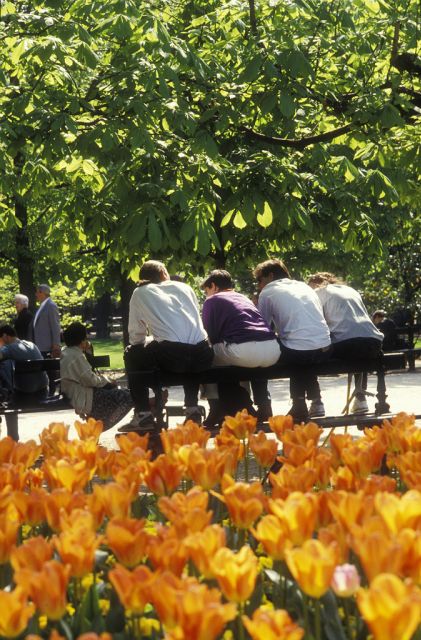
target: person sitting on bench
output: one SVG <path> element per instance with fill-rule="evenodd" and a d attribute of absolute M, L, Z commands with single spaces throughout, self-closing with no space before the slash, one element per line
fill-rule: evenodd
<path fill-rule="evenodd" d="M 273 321 L 281 346 L 281 356 L 280 363 L 303 365 L 301 373 L 290 377 L 290 393 L 292 400 L 292 406 L 289 412 L 297 422 L 307 421 L 309 417 L 321 416 L 325 414 L 316 375 L 307 373 L 305 365 L 322 362 L 328 359 L 330 350 L 330 342 L 329 329 L 324 318 L 321 303 L 315 292 L 304 282 L 292 280 L 287 268 L 281 260 L 271 259 L 257 265 L 253 272 L 260 290 L 258 308 L 269 327 Z M 307 408 L 306 397 L 311 400 L 310 413 Z"/>
<path fill-rule="evenodd" d="M 130 344 L 125 351 L 125 361 L 129 386 L 135 406 L 135 416 L 125 430 L 152 432 L 156 431 L 156 424 L 149 406 L 149 388 L 137 380 L 136 371 L 159 369 L 181 373 L 200 371 L 210 368 L 213 358 L 213 351 L 208 341 L 200 315 L 197 299 L 191 287 L 182 282 L 171 280 L 165 265 L 159 261 L 151 260 L 144 263 L 140 270 L 140 283 L 133 293 L 130 301 L 128 330 Z M 201 412 L 198 403 L 199 383 L 184 384 L 186 418 L 201 422 Z M 147 330 L 153 335 L 153 341 L 146 343 Z"/>
<path fill-rule="evenodd" d="M 19 339 L 14 328 L 10 325 L 3 322 L 0 326 L 0 383 L 3 400 L 11 399 L 16 404 L 26 404 L 36 403 L 47 397 L 49 380 L 46 372 L 41 370 L 24 373 L 14 373 L 14 361 L 43 360 L 41 353 L 36 345 L 29 341 Z"/>
<path fill-rule="evenodd" d="M 66 347 L 62 352 L 60 362 L 61 390 L 69 400 L 76 413 L 84 418 L 89 417 L 102 421 L 104 425 L 104 430 L 111 428 L 121 420 L 133 407 L 131 396 L 128 390 L 118 388 L 116 384 L 104 376 L 94 372 L 84 353 L 87 342 L 87 329 L 82 323 L 74 322 L 65 329 L 63 336 Z"/>
<path fill-rule="evenodd" d="M 242 367 L 267 367 L 276 363 L 280 357 L 280 348 L 275 335 L 266 324 L 257 308 L 249 298 L 235 291 L 230 273 L 224 270 L 213 270 L 201 284 L 207 298 L 203 305 L 202 316 L 204 325 L 214 349 L 214 366 L 223 365 L 232 365 Z M 206 394 L 210 407 L 210 412 L 204 424 L 212 428 L 226 415 L 231 415 L 246 407 L 252 414 L 254 410 L 249 395 L 239 383 L 224 384 L 218 385 L 206 385 Z M 258 407 L 257 417 L 259 421 L 264 421 L 272 415 L 270 400 L 267 399 L 267 382 L 263 384 L 263 396 L 260 395 L 260 381 L 255 381 L 252 386 L 255 401 Z"/>
<path fill-rule="evenodd" d="M 332 344 L 332 356 L 349 360 L 373 359 L 379 356 L 382 350 L 383 335 L 376 327 L 370 318 L 359 293 L 354 289 L 343 282 L 333 274 L 328 272 L 320 272 L 312 275 L 308 279 L 308 283 L 316 292 L 322 304 L 324 316 L 329 327 Z M 367 374 L 355 374 L 355 398 L 351 408 L 351 414 L 364 414 L 369 412 L 368 405 L 365 394 L 367 387 Z"/>

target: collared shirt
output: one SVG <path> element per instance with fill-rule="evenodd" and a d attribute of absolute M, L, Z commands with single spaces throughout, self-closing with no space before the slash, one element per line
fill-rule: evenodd
<path fill-rule="evenodd" d="M 46 304 L 48 300 L 48 296 L 40 305 L 37 310 L 34 317 L 33 324 L 35 326 L 39 316 L 40 312 Z"/>

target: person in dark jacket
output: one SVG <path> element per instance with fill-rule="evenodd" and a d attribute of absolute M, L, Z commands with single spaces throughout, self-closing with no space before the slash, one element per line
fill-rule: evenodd
<path fill-rule="evenodd" d="M 28 308 L 29 300 L 27 296 L 22 294 L 16 294 L 14 302 L 17 313 L 17 315 L 14 321 L 14 326 L 17 336 L 21 340 L 32 340 L 32 328 L 31 326 L 33 317 Z"/>

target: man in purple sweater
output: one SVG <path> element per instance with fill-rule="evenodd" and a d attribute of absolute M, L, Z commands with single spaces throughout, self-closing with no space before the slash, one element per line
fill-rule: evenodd
<path fill-rule="evenodd" d="M 280 356 L 280 348 L 275 335 L 266 324 L 256 306 L 246 296 L 234 291 L 231 275 L 226 270 L 213 270 L 201 285 L 205 292 L 207 298 L 203 306 L 202 316 L 204 326 L 214 350 L 213 366 L 224 365 L 232 365 L 244 367 L 267 367 L 276 363 Z M 209 426 L 213 426 L 224 411 L 228 411 L 228 405 L 232 411 L 251 407 L 251 400 L 239 384 L 218 385 L 219 402 L 214 396 L 216 390 L 213 385 L 207 385 L 206 391 L 211 409 L 210 414 L 205 422 Z M 253 395 L 258 408 L 258 419 L 263 420 L 272 415 L 265 381 L 262 386 L 260 381 L 253 383 Z"/>

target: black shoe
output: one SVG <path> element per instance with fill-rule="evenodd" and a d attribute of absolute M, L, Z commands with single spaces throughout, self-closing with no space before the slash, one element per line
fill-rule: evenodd
<path fill-rule="evenodd" d="M 291 415 L 293 418 L 295 423 L 308 422 L 309 420 L 309 412 L 306 403 L 304 399 L 300 399 L 294 400 L 292 406 L 287 415 Z"/>
<path fill-rule="evenodd" d="M 205 410 L 201 406 L 197 405 L 199 406 L 189 408 L 189 410 L 186 410 L 186 416 L 183 424 L 186 424 L 188 421 L 192 421 L 199 425 L 199 426 L 202 425 L 203 419 L 205 414 Z"/>

